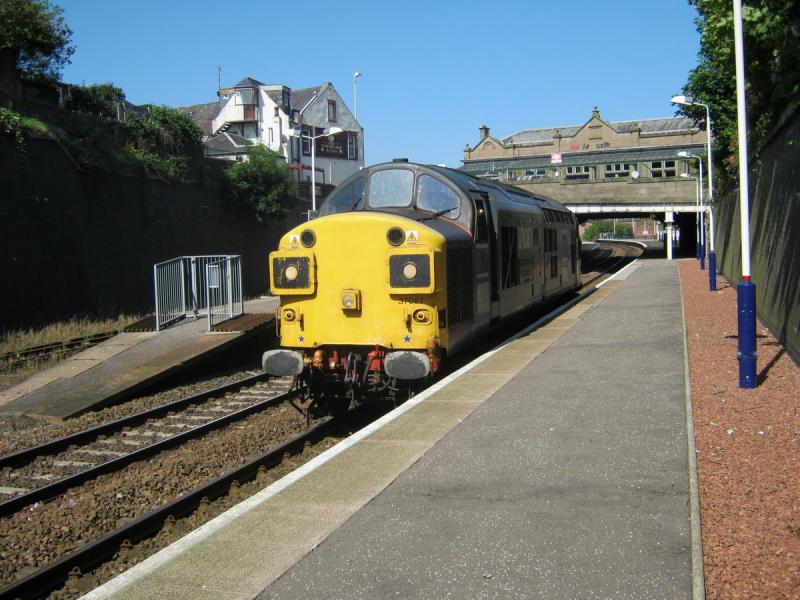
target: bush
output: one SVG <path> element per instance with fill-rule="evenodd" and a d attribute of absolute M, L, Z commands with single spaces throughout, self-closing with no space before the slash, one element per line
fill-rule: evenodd
<path fill-rule="evenodd" d="M 243 203 L 253 209 L 258 219 L 261 223 L 285 217 L 297 201 L 298 194 L 296 183 L 285 166 L 279 164 L 278 154 L 258 144 L 249 152 L 249 160 L 242 162 L 234 162 L 226 171 L 226 177 L 232 189 L 233 195 Z"/>
<path fill-rule="evenodd" d="M 0 108 L 0 135 L 1 135 L 14 141 L 19 145 L 23 143 L 25 138 L 31 133 L 46 134 L 48 131 L 44 123 L 35 118 L 25 117 L 13 111 L 4 108 Z"/>
<path fill-rule="evenodd" d="M 103 84 L 83 85 L 71 86 L 69 95 L 64 102 L 64 108 L 74 110 L 109 119 L 115 119 L 117 115 L 117 106 L 123 102 L 125 98 L 123 90 L 114 86 L 110 83 Z"/>

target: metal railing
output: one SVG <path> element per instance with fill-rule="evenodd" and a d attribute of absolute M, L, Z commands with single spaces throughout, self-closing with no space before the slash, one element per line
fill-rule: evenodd
<path fill-rule="evenodd" d="M 243 314 L 243 303 L 241 269 L 241 257 L 237 255 L 228 257 L 222 260 L 206 264 L 206 297 L 206 304 L 208 308 L 208 331 L 212 331 L 214 326 L 224 321 Z"/>
<path fill-rule="evenodd" d="M 156 318 L 156 330 L 159 331 L 165 327 L 186 317 L 190 311 L 196 319 L 208 309 L 207 274 L 207 265 L 230 259 L 233 255 L 199 255 L 197 256 L 183 256 L 159 263 L 154 265 L 155 308 Z M 241 282 L 240 261 L 237 278 Z"/>

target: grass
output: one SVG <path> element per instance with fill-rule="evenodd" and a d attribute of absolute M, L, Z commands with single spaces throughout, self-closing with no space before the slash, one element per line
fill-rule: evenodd
<path fill-rule="evenodd" d="M 0 334 L 0 354 L 19 352 L 32 347 L 66 341 L 80 337 L 112 331 L 121 331 L 125 326 L 143 318 L 143 315 L 130 315 L 124 314 L 114 318 L 101 319 L 79 318 L 53 323 L 37 329 L 12 330 Z M 50 367 L 74 353 L 80 351 L 80 348 L 74 350 L 56 353 L 44 357 L 34 358 L 21 365 L 11 367 L 0 364 L 0 389 L 3 389 L 21 381 L 35 373 Z"/>

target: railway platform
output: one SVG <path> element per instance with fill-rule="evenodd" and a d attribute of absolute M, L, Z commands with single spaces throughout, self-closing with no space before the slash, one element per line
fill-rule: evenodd
<path fill-rule="evenodd" d="M 238 328 L 224 325 L 223 330 L 207 334 L 207 319 L 186 319 L 159 332 L 151 331 L 123 332 L 99 344 L 76 354 L 52 367 L 0 392 L 0 415 L 16 415 L 29 414 L 56 419 L 64 419 L 98 407 L 105 406 L 135 393 L 209 356 L 241 341 L 271 320 L 277 301 L 274 297 L 245 302 L 245 314 L 240 318 L 245 326 Z"/>
<path fill-rule="evenodd" d="M 466 366 L 300 468 L 86 596 L 90 598 L 500 598 L 703 598 L 703 584 L 691 428 L 684 327 L 677 264 L 663 260 L 640 260 L 631 265 L 562 313 Z"/>

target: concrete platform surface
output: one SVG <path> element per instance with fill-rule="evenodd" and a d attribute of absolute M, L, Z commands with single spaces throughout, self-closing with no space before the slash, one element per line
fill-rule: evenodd
<path fill-rule="evenodd" d="M 13 415 L 30 414 L 58 419 L 68 418 L 94 408 L 104 406 L 144 388 L 213 352 L 220 350 L 242 334 L 237 331 L 207 334 L 207 318 L 189 318 L 160 332 L 121 333 L 95 346 L 76 354 L 52 367 L 0 392 L 0 415 Z M 278 298 L 267 297 L 245 303 L 245 313 L 274 313 Z"/>
<path fill-rule="evenodd" d="M 642 261 L 549 324 L 476 361 L 271 486 L 86 596 L 90 598 L 673 598 L 692 597 L 692 539 L 690 523 L 683 327 L 679 283 L 675 264 L 664 261 Z"/>

